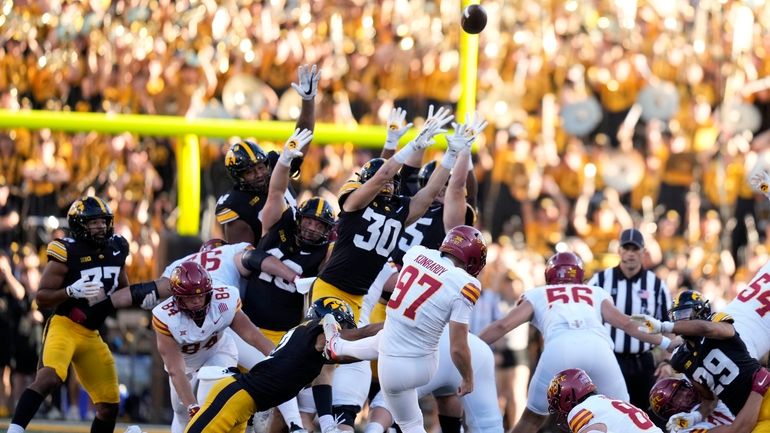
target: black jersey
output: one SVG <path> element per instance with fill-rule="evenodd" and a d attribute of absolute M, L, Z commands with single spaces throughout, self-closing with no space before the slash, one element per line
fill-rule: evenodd
<path fill-rule="evenodd" d="M 290 283 L 263 272 L 250 276 L 243 300 L 243 310 L 256 326 L 271 330 L 281 331 L 290 329 L 298 324 L 303 317 L 304 295 L 286 290 Z M 328 244 L 313 246 L 300 246 L 297 240 L 296 208 L 290 207 L 285 210 L 280 219 L 259 242 L 257 248 L 266 251 L 279 259 L 287 266 L 304 277 L 316 276 L 320 265 L 325 258 Z"/>
<path fill-rule="evenodd" d="M 402 196 L 395 196 L 389 200 L 384 200 L 378 197 L 367 206 L 362 209 L 352 212 L 341 211 L 338 218 L 337 237 L 328 264 L 318 277 L 341 290 L 356 295 L 365 295 L 378 274 L 394 250 L 403 229 L 403 225 L 409 213 L 410 198 Z M 362 185 L 357 182 L 348 182 L 341 193 L 340 204 L 344 203 L 345 196 Z"/>
<path fill-rule="evenodd" d="M 67 266 L 67 273 L 61 287 L 65 287 L 84 277 L 88 277 L 89 281 L 100 280 L 103 284 L 105 292 L 108 296 L 118 288 L 118 278 L 125 264 L 129 251 L 128 241 L 120 235 L 113 235 L 102 248 L 98 248 L 91 244 L 70 238 L 56 239 L 48 244 L 47 253 L 48 259 L 59 262 Z M 96 323 L 92 320 L 78 321 L 79 314 L 72 315 L 73 310 L 79 310 L 87 313 L 89 306 L 87 300 L 70 298 L 58 305 L 55 310 L 55 314 L 66 316 L 91 329 L 97 329 L 102 325 L 103 317 Z M 91 318 L 88 314 L 84 314 L 87 318 Z"/>
<path fill-rule="evenodd" d="M 262 223 L 260 218 L 260 214 L 266 202 L 266 195 L 232 189 L 230 191 L 219 198 L 217 202 L 216 211 L 216 217 L 218 222 L 222 225 L 240 219 L 247 223 L 251 228 L 254 234 L 255 239 L 255 243 L 259 240 L 262 234 Z"/>
<path fill-rule="evenodd" d="M 745 345 L 736 332 L 732 338 L 723 339 L 700 338 L 693 347 L 688 343 L 677 348 L 671 359 L 672 368 L 683 373 L 692 381 L 702 383 L 724 402 L 733 413 L 737 414 L 744 405 L 750 393 L 754 373 L 760 368 L 759 362 L 750 356 Z M 711 317 L 711 321 L 721 321 L 733 323 L 732 317 L 723 313 L 716 313 Z"/>
<path fill-rule="evenodd" d="M 257 364 L 247 373 L 236 375 L 236 379 L 253 398 L 259 411 L 274 407 L 296 396 L 302 388 L 311 383 L 320 373 L 326 361 L 321 352 L 315 349 L 316 340 L 323 330 L 319 320 L 311 320 L 298 325 L 283 336 L 277 346 L 265 360 Z"/>
<path fill-rule="evenodd" d="M 406 227 L 400 237 L 397 247 L 393 252 L 391 256 L 393 262 L 400 266 L 403 261 L 403 257 L 407 250 L 416 245 L 421 245 L 431 249 L 438 249 L 446 235 L 443 218 L 444 209 L 444 205 L 440 203 L 433 203 L 421 218 L 412 224 Z"/>

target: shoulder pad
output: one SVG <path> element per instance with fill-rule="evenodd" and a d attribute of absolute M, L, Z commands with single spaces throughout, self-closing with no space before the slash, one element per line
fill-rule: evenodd
<path fill-rule="evenodd" d="M 710 320 L 713 322 L 719 322 L 734 323 L 734 320 L 731 315 L 722 312 L 718 312 L 711 315 Z"/>
<path fill-rule="evenodd" d="M 46 253 L 48 257 L 53 259 L 58 262 L 67 263 L 67 251 L 66 246 L 61 239 L 56 239 L 48 244 Z"/>
<path fill-rule="evenodd" d="M 216 214 L 216 218 L 219 224 L 225 224 L 239 219 L 239 215 L 233 210 L 228 207 L 223 207 L 218 209 Z"/>
<path fill-rule="evenodd" d="M 339 201 L 341 205 L 347 195 L 354 191 L 362 186 L 362 184 L 356 180 L 348 180 L 342 187 L 338 195 Z"/>

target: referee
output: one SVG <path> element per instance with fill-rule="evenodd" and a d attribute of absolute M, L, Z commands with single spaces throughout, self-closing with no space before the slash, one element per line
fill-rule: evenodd
<path fill-rule="evenodd" d="M 634 228 L 624 230 L 621 234 L 619 251 L 620 263 L 617 267 L 605 269 L 594 274 L 588 284 L 601 287 L 610 293 L 614 304 L 619 310 L 628 315 L 639 314 L 648 314 L 660 320 L 666 320 L 667 312 L 671 305 L 671 293 L 666 284 L 651 271 L 643 268 L 642 263 L 645 251 L 643 234 Z M 614 350 L 628 389 L 631 403 L 639 408 L 649 408 L 649 393 L 658 376 L 665 377 L 673 374 L 667 360 L 656 366 L 650 344 L 634 339 L 621 330 L 610 327 L 610 334 L 614 344 Z M 648 415 L 653 412 L 647 409 Z"/>

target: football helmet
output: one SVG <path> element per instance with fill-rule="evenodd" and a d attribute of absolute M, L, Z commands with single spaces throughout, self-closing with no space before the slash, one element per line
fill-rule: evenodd
<path fill-rule="evenodd" d="M 658 381 L 652 388 L 649 395 L 650 406 L 655 414 L 664 419 L 669 419 L 672 415 L 683 412 L 690 412 L 700 401 L 698 395 L 690 382 L 683 379 L 668 378 Z"/>
<path fill-rule="evenodd" d="M 584 271 L 582 260 L 575 254 L 571 252 L 561 252 L 555 254 L 548 259 L 545 270 L 545 277 L 546 283 L 550 285 L 555 284 L 579 284 L 583 283 Z"/>
<path fill-rule="evenodd" d="M 574 368 L 561 371 L 555 375 L 551 381 L 547 391 L 548 411 L 557 416 L 557 422 L 564 423 L 569 412 L 586 398 L 596 392 L 596 387 L 592 382 L 586 372 L 581 369 Z"/>
<path fill-rule="evenodd" d="M 311 320 L 317 320 L 320 322 L 326 314 L 332 314 L 341 327 L 347 329 L 356 328 L 356 324 L 352 310 L 346 302 L 336 297 L 322 297 L 315 301 L 311 305 L 306 314 L 306 319 Z"/>
<path fill-rule="evenodd" d="M 386 160 L 382 158 L 373 158 L 364 164 L 358 174 L 358 181 L 362 184 L 371 179 L 380 168 L 385 165 Z M 391 197 L 399 190 L 400 178 L 400 174 L 397 173 L 392 180 L 392 181 L 385 184 L 379 194 L 384 196 Z"/>
<path fill-rule="evenodd" d="M 301 204 L 297 210 L 296 216 L 297 228 L 297 238 L 300 243 L 307 245 L 322 245 L 328 243 L 330 231 L 336 222 L 334 212 L 328 201 L 318 197 L 312 197 Z M 317 220 L 323 223 L 325 227 L 324 231 L 320 232 L 308 227 L 302 227 L 302 221 L 305 217 Z"/>
<path fill-rule="evenodd" d="M 112 237 L 114 232 L 113 223 L 114 216 L 110 208 L 106 202 L 98 197 L 89 196 L 76 200 L 70 207 L 67 216 L 68 223 L 71 234 L 75 239 L 92 243 L 98 246 L 102 246 Z M 94 232 L 88 229 L 88 222 L 97 219 L 105 219 L 106 229 Z"/>
<path fill-rule="evenodd" d="M 482 234 L 476 229 L 470 226 L 464 225 L 460 225 L 455 227 L 448 232 L 439 248 L 440 251 L 453 256 L 458 259 L 465 265 L 464 268 L 469 274 L 475 277 L 479 274 L 486 264 L 486 260 L 487 248 Z"/>
<path fill-rule="evenodd" d="M 222 239 L 217 238 L 213 238 L 207 241 L 200 247 L 199 252 L 203 252 L 210 251 L 214 249 L 228 244 L 228 242 Z"/>
<path fill-rule="evenodd" d="M 186 261 L 175 267 L 170 276 L 170 280 L 171 292 L 178 309 L 184 312 L 190 317 L 195 320 L 199 320 L 205 318 L 211 299 L 213 290 L 211 277 L 207 271 L 198 263 L 191 261 Z M 200 305 L 193 304 L 195 298 L 199 298 L 201 295 L 205 295 L 204 303 Z"/>
<path fill-rule="evenodd" d="M 675 298 L 669 311 L 669 319 L 674 322 L 681 320 L 690 320 L 697 319 L 708 320 L 711 314 L 711 309 L 709 303 L 699 292 L 691 290 L 685 290 Z"/>
<path fill-rule="evenodd" d="M 419 188 L 424 188 L 427 184 L 429 180 L 437 165 L 437 163 L 435 160 L 427 163 L 419 170 L 417 180 Z"/>
<path fill-rule="evenodd" d="M 233 144 L 229 149 L 225 157 L 225 164 L 228 174 L 234 182 L 234 186 L 237 190 L 263 192 L 266 191 L 269 181 L 269 163 L 268 158 L 264 151 L 255 143 L 249 140 Z M 247 171 L 252 169 L 259 164 L 263 164 L 268 169 L 267 175 L 251 180 L 246 180 L 245 175 Z"/>

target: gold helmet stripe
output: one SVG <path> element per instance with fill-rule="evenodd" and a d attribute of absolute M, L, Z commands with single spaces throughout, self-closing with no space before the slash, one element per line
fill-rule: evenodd
<path fill-rule="evenodd" d="M 319 198 L 317 207 L 315 212 L 315 216 L 320 218 L 322 214 L 322 211 L 325 203 L 323 198 Z"/>
<path fill-rule="evenodd" d="M 107 213 L 107 209 L 105 203 L 100 198 L 96 197 L 94 197 L 97 202 L 99 205 L 102 211 L 102 212 Z"/>
<path fill-rule="evenodd" d="M 251 150 L 249 145 L 245 144 L 246 145 L 242 144 L 240 146 L 244 149 L 249 156 L 250 160 L 254 162 L 257 162 L 257 160 L 256 156 L 252 150 Z"/>

